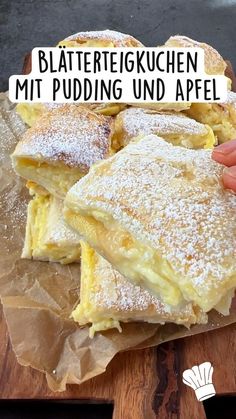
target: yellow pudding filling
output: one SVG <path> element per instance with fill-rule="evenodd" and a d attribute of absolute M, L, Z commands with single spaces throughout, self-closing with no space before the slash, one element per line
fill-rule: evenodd
<path fill-rule="evenodd" d="M 102 310 L 95 306 L 90 297 L 91 294 L 98 291 L 98 287 L 96 285 L 96 278 L 94 275 L 96 260 L 96 256 L 94 250 L 88 246 L 85 242 L 81 241 L 81 274 L 80 297 L 80 303 L 72 313 L 72 316 L 75 321 L 79 322 L 80 325 L 84 325 L 88 323 L 92 323 L 92 326 L 90 328 L 90 337 L 93 337 L 96 331 L 106 330 L 116 328 L 120 331 L 122 331 L 120 326 L 119 321 L 111 318 L 107 318 L 104 313 L 101 313 Z"/>
<path fill-rule="evenodd" d="M 49 195 L 37 195 L 28 203 L 28 208 L 26 230 L 24 247 L 22 254 L 22 258 L 29 258 L 46 261 L 57 262 L 64 264 L 71 263 L 80 259 L 80 251 L 79 236 L 64 222 L 62 212 L 62 202 Z"/>
<path fill-rule="evenodd" d="M 37 194 L 38 195 L 45 195 L 43 196 L 49 195 L 49 192 L 44 188 L 36 183 L 32 181 L 27 181 L 26 184 L 27 189 L 28 187 L 29 193 L 32 197 L 33 196 Z"/>
<path fill-rule="evenodd" d="M 138 286 L 131 283 L 117 271 L 112 266 L 112 265 L 98 254 L 86 243 L 81 240 L 81 274 L 80 303 L 72 313 L 72 317 L 81 325 L 92 324 L 90 328 L 90 335 L 92 338 L 96 331 L 105 330 L 116 328 L 120 331 L 123 331 L 120 322 L 143 321 L 141 322 L 157 323 L 174 322 L 178 324 L 183 324 L 188 327 L 192 324 L 197 323 L 206 323 L 207 317 L 200 309 L 189 304 L 175 308 L 165 305 L 158 299 L 154 297 L 147 291 Z"/>
<path fill-rule="evenodd" d="M 186 112 L 187 115 L 202 123 L 207 124 L 211 127 L 215 134 L 217 138 L 219 143 L 223 143 L 236 138 L 236 106 L 232 106 L 224 104 L 212 103 L 196 103 L 191 105 L 191 107 Z"/>
<path fill-rule="evenodd" d="M 107 103 L 101 104 L 97 103 L 97 104 L 88 105 L 84 104 L 83 105 L 87 106 L 92 109 L 95 113 L 104 115 L 105 116 L 114 116 L 124 109 L 125 109 L 126 105 L 122 103 Z"/>
<path fill-rule="evenodd" d="M 181 114 L 173 113 L 163 113 L 145 109 L 137 108 L 131 108 L 119 113 L 115 120 L 115 126 L 112 140 L 113 148 L 120 149 L 128 144 L 135 137 L 142 135 L 154 134 L 173 144 L 193 149 L 213 148 L 216 143 L 216 138 L 210 126 L 202 124 Z"/>
<path fill-rule="evenodd" d="M 38 184 L 60 199 L 64 198 L 67 192 L 84 174 L 80 169 L 76 168 L 71 168 L 63 164 L 63 163 L 54 165 L 38 161 L 28 158 L 19 158 L 15 160 L 15 169 L 19 175 L 29 180 Z"/>
<path fill-rule="evenodd" d="M 166 304 L 175 307 L 186 302 L 192 302 L 198 306 L 205 312 L 207 312 L 216 306 L 221 301 L 223 297 L 218 288 L 212 288 L 204 296 L 200 295 L 193 286 L 190 279 L 178 274 L 172 267 L 169 262 L 155 250 L 146 244 L 134 239 L 131 234 L 123 229 L 112 219 L 98 211 L 86 210 L 86 216 L 80 215 L 75 210 L 66 208 L 64 214 L 67 221 L 89 244 L 118 269 L 121 274 L 135 283 L 150 290 Z M 236 275 L 231 275 L 224 285 L 225 290 L 233 289 Z"/>
<path fill-rule="evenodd" d="M 19 103 L 16 107 L 17 112 L 20 116 L 24 123 L 26 123 L 31 128 L 44 113 L 49 111 L 49 108 L 45 104 L 35 103 Z M 92 104 L 82 103 L 76 106 L 82 106 L 92 110 L 96 113 L 106 116 L 112 116 L 116 115 L 126 107 L 126 105 L 121 103 Z"/>
<path fill-rule="evenodd" d="M 33 126 L 36 121 L 41 117 L 43 113 L 47 110 L 44 104 L 38 103 L 18 103 L 16 106 L 16 110 L 17 112 L 20 116 L 24 123 L 26 123 L 29 127 Z"/>

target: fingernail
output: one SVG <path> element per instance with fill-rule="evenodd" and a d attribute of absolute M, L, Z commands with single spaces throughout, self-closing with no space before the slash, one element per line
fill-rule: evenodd
<path fill-rule="evenodd" d="M 215 147 L 215 148 L 213 152 L 216 153 L 220 153 L 225 155 L 230 153 L 236 150 L 236 140 L 232 140 Z"/>
<path fill-rule="evenodd" d="M 236 166 L 235 166 L 233 167 L 232 167 L 224 169 L 224 170 L 223 174 L 231 177 L 235 179 L 236 179 Z"/>

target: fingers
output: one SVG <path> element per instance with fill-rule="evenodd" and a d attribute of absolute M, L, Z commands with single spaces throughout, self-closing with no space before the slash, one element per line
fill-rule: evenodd
<path fill-rule="evenodd" d="M 224 186 L 228 189 L 230 189 L 236 192 L 236 166 L 231 167 L 226 169 L 225 170 L 223 174 L 223 178 L 222 178 Z"/>
<path fill-rule="evenodd" d="M 236 192 L 236 140 L 232 140 L 230 141 L 225 143 L 218 146 L 213 150 L 212 155 L 213 160 L 214 160 L 229 167 L 224 170 L 222 179 L 224 184 L 225 188 L 230 189 Z"/>
<path fill-rule="evenodd" d="M 213 160 L 214 160 L 218 162 L 227 166 L 232 166 L 236 165 L 236 140 L 232 140 L 230 141 L 225 143 L 218 146 L 213 150 L 212 155 Z"/>

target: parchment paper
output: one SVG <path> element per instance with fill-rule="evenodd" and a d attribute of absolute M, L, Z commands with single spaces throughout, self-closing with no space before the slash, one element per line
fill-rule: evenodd
<path fill-rule="evenodd" d="M 55 391 L 64 391 L 67 383 L 75 383 L 79 384 L 105 371 L 106 367 L 117 352 L 134 348 L 142 348 L 159 344 L 165 341 L 225 326 L 236 321 L 236 306 L 233 304 L 230 316 L 224 317 L 213 311 L 209 316 L 209 324 L 202 326 L 194 326 L 189 330 L 183 327 L 172 324 L 161 326 L 144 323 L 123 324 L 123 333 L 113 330 L 97 334 L 93 339 L 89 338 L 87 327 L 81 328 L 70 319 L 71 312 L 79 300 L 80 265 L 76 264 L 64 266 L 53 263 L 29 261 L 20 259 L 24 236 L 26 217 L 26 208 L 29 197 L 23 181 L 14 174 L 9 157 L 25 127 L 16 113 L 13 105 L 9 102 L 6 94 L 0 93 L 0 134 L 1 138 L 0 159 L 0 233 L 1 237 L 0 268 L 0 294 L 13 348 L 19 363 L 25 366 L 30 366 L 45 373 L 49 387 Z"/>

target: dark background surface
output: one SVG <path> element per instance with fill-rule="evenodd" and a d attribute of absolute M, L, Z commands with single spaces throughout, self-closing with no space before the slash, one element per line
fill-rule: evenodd
<path fill-rule="evenodd" d="M 236 38 L 236 0 L 112 0 L 0 0 L 0 91 L 8 89 L 8 77 L 13 74 L 19 74 L 22 68 L 23 56 L 34 47 L 47 46 L 52 46 L 65 37 L 78 31 L 111 29 L 129 33 L 141 40 L 147 46 L 155 46 L 164 42 L 170 35 L 183 34 L 208 43 L 216 47 L 223 56 L 231 61 L 236 69 L 236 60 L 234 43 Z"/>

